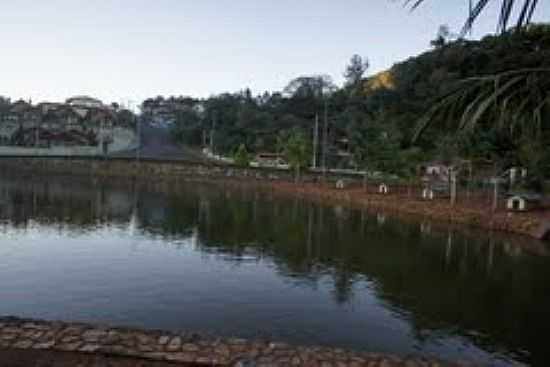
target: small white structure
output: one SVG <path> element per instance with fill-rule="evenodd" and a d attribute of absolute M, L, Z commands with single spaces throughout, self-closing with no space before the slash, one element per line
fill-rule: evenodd
<path fill-rule="evenodd" d="M 268 167 L 275 168 L 286 169 L 290 168 L 281 155 L 276 153 L 262 152 L 264 153 L 258 153 L 253 161 L 251 165 L 257 167 Z"/>
<path fill-rule="evenodd" d="M 434 196 L 434 191 L 430 188 L 424 188 L 424 189 L 422 192 L 422 198 L 426 200 L 434 200 L 435 194 Z"/>
<path fill-rule="evenodd" d="M 342 179 L 340 179 L 336 181 L 336 188 L 339 189 L 344 189 L 346 185 L 344 180 Z"/>
<path fill-rule="evenodd" d="M 435 162 L 431 162 L 420 166 L 421 174 L 425 177 L 431 179 L 436 179 L 443 182 L 448 182 L 450 175 L 450 167 L 441 163 Z"/>
<path fill-rule="evenodd" d="M 511 167 L 509 170 L 509 177 L 510 183 L 512 186 L 517 182 L 518 178 L 524 180 L 527 176 L 527 169 L 520 167 Z"/>
<path fill-rule="evenodd" d="M 96 108 L 103 108 L 104 106 L 103 102 L 101 100 L 87 96 L 75 96 L 66 100 L 66 104 L 67 104 L 73 107 Z"/>
<path fill-rule="evenodd" d="M 388 194 L 389 192 L 389 187 L 385 184 L 384 183 L 380 185 L 379 188 L 378 192 L 381 194 Z"/>
<path fill-rule="evenodd" d="M 522 212 L 534 209 L 540 207 L 542 201 L 542 197 L 540 195 L 532 193 L 515 193 L 517 194 L 512 194 L 507 198 L 506 206 L 509 211 L 518 211 Z"/>

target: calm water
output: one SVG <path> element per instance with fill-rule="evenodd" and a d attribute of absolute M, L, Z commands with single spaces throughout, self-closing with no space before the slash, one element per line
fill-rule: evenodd
<path fill-rule="evenodd" d="M 424 355 L 481 362 L 493 365 L 508 365 L 516 362 L 544 366 L 550 363 L 550 349 L 546 340 L 550 330 L 550 251 L 546 244 L 521 238 L 506 237 L 437 226 L 428 222 L 405 221 L 373 212 L 318 205 L 295 199 L 284 199 L 265 192 L 248 192 L 219 186 L 179 184 L 162 188 L 131 181 L 104 183 L 88 179 L 4 177 L 0 181 L 0 315 L 84 321 L 177 330 L 181 329 L 231 336 L 272 339 L 294 343 L 329 345 L 378 352 Z"/>

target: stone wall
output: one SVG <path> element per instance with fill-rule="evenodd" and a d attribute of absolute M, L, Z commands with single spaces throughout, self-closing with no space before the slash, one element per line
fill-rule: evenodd
<path fill-rule="evenodd" d="M 150 331 L 75 323 L 51 322 L 13 318 L 0 318 L 0 349 L 19 350 L 23 352 L 27 350 L 38 350 L 56 352 L 74 352 L 90 354 L 101 354 L 125 357 L 141 358 L 154 361 L 166 361 L 183 364 L 202 365 L 265 367 L 269 366 L 356 367 L 390 367 L 405 366 L 409 367 L 464 366 L 467 364 L 448 364 L 423 358 L 402 358 L 391 356 L 346 351 L 341 349 L 318 347 L 295 347 L 285 344 L 261 341 L 251 341 L 240 339 L 225 339 L 203 336 L 193 333 L 173 333 L 161 331 Z"/>

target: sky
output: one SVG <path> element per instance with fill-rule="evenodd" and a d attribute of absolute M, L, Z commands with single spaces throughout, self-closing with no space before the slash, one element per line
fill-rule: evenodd
<path fill-rule="evenodd" d="M 454 32 L 459 30 L 467 14 L 467 0 L 430 0 L 412 14 L 400 0 L 123 0 L 80 0 L 16 1 L 0 0 L 0 95 L 34 101 L 61 101 L 73 95 L 90 95 L 104 100 L 134 106 L 146 98 L 161 95 L 184 95 L 204 97 L 225 92 L 235 92 L 248 87 L 255 93 L 282 90 L 289 81 L 301 75 L 328 74 L 340 85 L 346 64 L 353 53 L 368 57 L 371 64 L 369 75 L 387 69 L 393 64 L 425 51 L 440 25 L 447 24 Z M 475 27 L 473 38 L 495 31 L 498 1 L 493 0 L 494 5 Z M 550 3 L 542 0 L 535 20 L 550 20 Z"/>

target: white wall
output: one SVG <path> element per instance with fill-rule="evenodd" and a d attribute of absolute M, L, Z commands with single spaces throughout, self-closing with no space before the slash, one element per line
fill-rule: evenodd
<path fill-rule="evenodd" d="M 48 148 L 20 147 L 8 146 L 0 146 L 0 156 L 5 155 L 32 155 L 55 156 L 89 156 L 102 154 L 102 149 L 101 144 L 96 147 L 84 146 L 63 147 L 59 146 Z M 109 145 L 109 149 L 108 153 L 113 153 L 137 148 L 138 140 L 134 131 L 130 129 L 117 127 L 113 129 L 113 143 Z"/>

